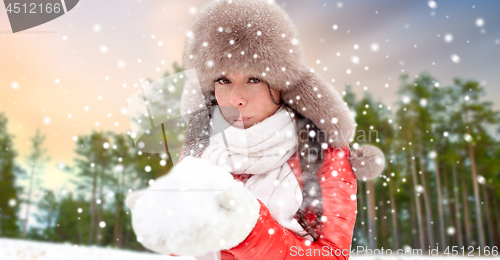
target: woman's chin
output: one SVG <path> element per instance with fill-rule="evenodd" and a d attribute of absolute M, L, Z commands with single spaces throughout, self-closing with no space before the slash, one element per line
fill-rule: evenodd
<path fill-rule="evenodd" d="M 233 121 L 232 126 L 238 128 L 242 129 L 246 129 L 247 128 L 243 122 L 241 121 Z"/>

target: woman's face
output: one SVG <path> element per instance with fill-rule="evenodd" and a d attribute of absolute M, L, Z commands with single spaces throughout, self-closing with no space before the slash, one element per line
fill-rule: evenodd
<path fill-rule="evenodd" d="M 215 79 L 215 96 L 224 117 L 229 123 L 235 127 L 246 129 L 274 114 L 280 106 L 273 103 L 269 91 L 268 84 L 259 77 L 252 76 L 237 72 L 233 72 L 219 77 Z M 278 90 L 270 89 L 275 102 L 279 103 L 280 99 L 280 94 Z"/>

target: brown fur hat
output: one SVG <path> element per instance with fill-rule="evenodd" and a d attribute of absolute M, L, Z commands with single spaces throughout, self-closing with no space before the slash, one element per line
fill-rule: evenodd
<path fill-rule="evenodd" d="M 306 65 L 304 50 L 300 43 L 298 33 L 290 18 L 283 9 L 271 1 L 259 0 L 216 0 L 211 2 L 202 9 L 196 17 L 186 43 L 183 64 L 185 70 L 195 69 L 206 105 L 212 103 L 208 98 L 213 97 L 214 87 L 214 80 L 231 71 L 237 71 L 260 78 L 268 83 L 270 87 L 280 91 L 282 102 L 313 122 L 321 131 L 325 132 L 328 145 L 333 147 L 346 148 L 353 139 L 355 131 L 355 121 L 343 99 L 333 87 Z M 192 91 L 184 91 L 181 101 L 182 114 L 186 115 L 199 109 L 199 103 L 192 99 Z"/>

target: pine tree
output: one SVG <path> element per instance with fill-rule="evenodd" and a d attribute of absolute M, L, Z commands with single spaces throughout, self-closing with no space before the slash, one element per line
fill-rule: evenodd
<path fill-rule="evenodd" d="M 43 143 L 45 139 L 45 136 L 41 136 L 38 128 L 35 135 L 35 136 L 31 138 L 32 145 L 32 149 L 31 153 L 27 158 L 27 163 L 31 168 L 30 179 L 28 189 L 28 194 L 26 203 L 27 205 L 27 209 L 25 215 L 25 219 L 23 229 L 22 237 L 25 238 L 28 227 L 32 195 L 34 183 L 37 178 L 36 174 L 41 174 L 37 171 L 41 171 L 44 163 L 50 160 L 50 158 L 45 156 L 47 150 L 43 148 Z"/>
<path fill-rule="evenodd" d="M 103 133 L 93 132 L 88 136 L 79 136 L 77 140 L 77 148 L 74 150 L 79 157 L 75 159 L 77 172 L 76 173 L 79 178 L 77 183 L 80 189 L 86 188 L 91 189 L 90 226 L 89 244 L 92 245 L 94 242 L 94 236 L 97 235 L 96 243 L 100 242 L 99 236 L 101 231 L 97 230 L 96 235 L 95 233 L 97 226 L 102 219 L 102 204 L 104 203 L 102 194 L 104 187 L 105 175 L 108 168 L 107 164 L 108 154 L 109 152 L 104 147 L 105 143 L 109 144 L 107 136 Z M 99 205 L 99 212 L 96 208 L 96 204 Z M 96 214 L 98 218 L 96 221 Z"/>
<path fill-rule="evenodd" d="M 38 212 L 36 217 L 38 222 L 46 225 L 42 232 L 42 235 L 44 239 L 49 241 L 54 239 L 54 224 L 56 223 L 58 210 L 59 208 L 59 204 L 57 200 L 53 191 L 49 190 L 43 190 L 43 196 L 37 204 Z"/>
<path fill-rule="evenodd" d="M 0 112 L 0 236 L 5 237 L 14 237 L 18 236 L 19 229 L 18 224 L 19 199 L 20 190 L 16 186 L 16 170 L 19 172 L 20 168 L 16 166 L 14 160 L 18 153 L 14 149 L 12 139 L 15 137 L 7 132 L 7 125 L 8 121 L 4 114 Z"/>
<path fill-rule="evenodd" d="M 481 101 L 480 98 L 485 95 L 484 88 L 476 81 L 471 80 L 466 81 L 456 78 L 454 81 L 455 85 L 459 92 L 461 97 L 461 109 L 466 127 L 464 137 L 468 143 L 468 149 L 469 159 L 472 176 L 472 181 L 474 194 L 476 214 L 476 222 L 478 234 L 479 245 L 483 248 L 486 244 L 482 215 L 478 182 L 478 176 L 475 153 L 478 153 L 474 147 L 476 142 L 475 140 L 480 140 L 481 136 L 487 136 L 486 124 L 496 124 L 500 123 L 498 111 L 492 111 L 493 102 L 485 101 Z"/>

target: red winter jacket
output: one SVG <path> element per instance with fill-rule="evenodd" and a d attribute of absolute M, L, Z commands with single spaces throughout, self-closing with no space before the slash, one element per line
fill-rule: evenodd
<path fill-rule="evenodd" d="M 273 219 L 267 207 L 259 199 L 260 207 L 260 217 L 254 228 L 244 241 L 237 246 L 230 249 L 221 251 L 221 260 L 245 260 L 249 259 L 270 260 L 315 259 L 319 260 L 328 259 L 349 259 L 353 230 L 356 221 L 357 199 L 356 201 L 357 183 L 349 160 L 350 152 L 349 148 L 337 149 L 330 147 L 325 149 L 322 166 L 317 173 L 321 188 L 323 200 L 323 214 L 326 218 L 319 240 L 311 242 L 283 227 Z M 288 163 L 302 188 L 300 162 L 297 152 L 289 159 Z M 240 175 L 233 174 L 235 179 L 243 181 Z M 270 234 L 269 229 L 273 229 L 274 233 Z"/>
<path fill-rule="evenodd" d="M 323 216 L 326 216 L 320 239 L 312 243 L 304 238 L 296 235 L 292 232 L 278 224 L 272 217 L 267 207 L 260 200 L 260 217 L 254 228 L 245 240 L 237 246 L 228 250 L 221 251 L 222 260 L 270 259 L 274 260 L 305 259 L 349 259 L 353 230 L 356 219 L 357 202 L 356 198 L 357 184 L 349 159 L 349 149 L 335 149 L 330 147 L 324 150 L 323 164 L 317 174 L 321 188 L 323 200 Z M 290 158 L 288 162 L 297 179 L 300 180 L 301 170 L 298 152 Z M 270 229 L 274 230 L 273 235 L 269 234 Z M 299 180 L 299 184 L 302 189 L 302 184 Z"/>

